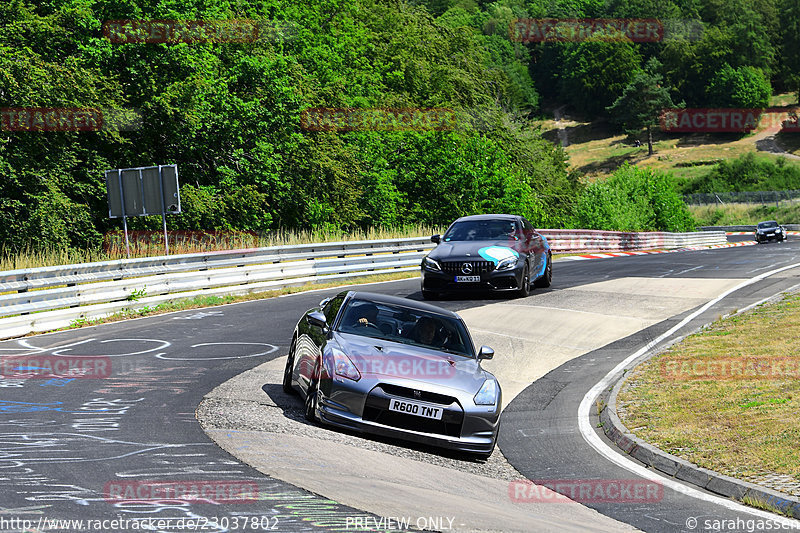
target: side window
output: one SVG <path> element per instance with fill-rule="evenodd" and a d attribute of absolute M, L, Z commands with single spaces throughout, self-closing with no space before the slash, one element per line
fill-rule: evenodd
<path fill-rule="evenodd" d="M 326 318 L 328 325 L 332 325 L 344 300 L 344 295 L 336 297 L 332 299 L 323 307 L 322 311 Z"/>
<path fill-rule="evenodd" d="M 532 225 L 527 219 L 523 218 L 522 219 L 523 225 L 525 232 L 529 231 L 531 232 L 535 231 L 535 230 Z"/>
<path fill-rule="evenodd" d="M 523 218 L 522 217 L 523 226 L 523 230 L 526 237 L 526 238 L 530 238 L 530 237 L 535 235 L 535 229 L 532 225 L 527 219 Z"/>

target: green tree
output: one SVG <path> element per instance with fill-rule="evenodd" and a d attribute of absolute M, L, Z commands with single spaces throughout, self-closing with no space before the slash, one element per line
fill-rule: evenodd
<path fill-rule="evenodd" d="M 781 5 L 780 30 L 782 65 L 782 77 L 787 87 L 797 93 L 797 102 L 800 103 L 800 3 L 795 0 L 782 0 Z"/>
<path fill-rule="evenodd" d="M 771 86 L 761 70 L 747 66 L 734 68 L 726 64 L 712 79 L 707 89 L 709 104 L 716 107 L 753 108 L 767 107 L 772 93 Z"/>
<path fill-rule="evenodd" d="M 658 71 L 661 64 L 653 57 L 647 64 L 645 70 L 636 73 L 632 81 L 625 88 L 622 93 L 607 110 L 613 122 L 620 125 L 630 134 L 638 132 L 644 127 L 647 132 L 648 154 L 653 155 L 653 146 L 652 129 L 658 125 L 660 113 L 663 109 L 676 107 L 667 88 L 661 85 L 662 78 Z"/>
<path fill-rule="evenodd" d="M 634 45 L 627 41 L 612 41 L 593 40 L 578 43 L 565 47 L 562 57 L 559 83 L 561 94 L 580 111 L 596 115 L 604 112 L 606 107 L 612 104 L 616 98 L 633 79 L 636 73 L 640 70 L 641 57 Z"/>

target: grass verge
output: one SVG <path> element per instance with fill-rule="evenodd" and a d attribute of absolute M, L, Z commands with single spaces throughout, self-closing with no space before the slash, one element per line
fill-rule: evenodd
<path fill-rule="evenodd" d="M 720 320 L 639 366 L 628 378 L 618 397 L 618 412 L 624 424 L 639 437 L 663 450 L 700 466 L 731 476 L 758 482 L 762 475 L 779 474 L 800 482 L 800 416 L 800 342 L 800 295 L 794 294 L 760 306 L 743 314 Z"/>
<path fill-rule="evenodd" d="M 778 207 L 774 204 L 759 205 L 755 204 L 733 204 L 717 205 L 689 206 L 689 211 L 695 219 L 698 226 L 753 225 L 765 220 L 777 220 L 780 224 L 797 223 L 800 219 L 800 203 L 783 201 Z"/>

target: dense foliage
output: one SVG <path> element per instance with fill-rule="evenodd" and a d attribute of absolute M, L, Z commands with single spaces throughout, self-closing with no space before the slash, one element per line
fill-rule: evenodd
<path fill-rule="evenodd" d="M 596 181 L 588 185 L 581 195 L 575 207 L 575 227 L 608 230 L 661 230 L 681 232 L 694 230 L 694 221 L 681 197 L 675 189 L 668 175 L 651 169 L 635 167 L 626 163 L 606 179 Z"/>
<path fill-rule="evenodd" d="M 738 191 L 772 191 L 795 190 L 800 189 L 800 167 L 793 165 L 786 164 L 786 160 L 782 158 L 775 162 L 771 160 L 758 158 L 752 152 L 739 157 L 740 158 L 722 161 L 717 165 L 706 175 L 691 182 L 684 192 L 691 193 L 704 193 Z"/>
<path fill-rule="evenodd" d="M 232 229 L 262 231 L 279 228 L 357 228 L 445 223 L 461 214 L 510 210 L 527 216 L 538 226 L 617 223 L 643 229 L 682 227 L 683 222 L 659 215 L 590 216 L 589 193 L 599 202 L 611 197 L 592 187 L 585 194 L 562 149 L 545 140 L 529 120 L 539 115 L 542 99 L 552 97 L 590 115 L 606 115 L 621 95 L 654 94 L 642 107 L 670 100 L 695 107 L 709 105 L 763 105 L 772 87 L 798 90 L 800 9 L 796 0 L 495 0 L 323 0 L 305 3 L 282 0 L 10 0 L 0 3 L 0 107 L 84 107 L 137 110 L 141 126 L 130 131 L 34 132 L 0 131 L 0 249 L 98 246 L 102 232 L 119 225 L 107 219 L 103 169 L 178 163 L 184 214 L 168 218 L 172 229 Z M 584 42 L 522 43 L 509 33 L 514 20 L 529 17 L 632 17 L 703 21 L 702 34 L 678 36 L 655 44 L 599 39 Z M 288 30 L 253 42 L 114 43 L 103 35 L 104 22 L 125 19 L 227 20 L 248 19 L 273 23 Z M 307 131 L 300 127 L 303 111 L 319 107 L 376 108 L 448 108 L 462 114 L 458 126 L 441 131 Z M 628 168 L 616 180 L 629 184 L 645 175 Z M 617 117 L 628 127 L 653 123 L 645 117 Z M 134 228 L 156 228 L 158 220 L 136 219 Z"/>
<path fill-rule="evenodd" d="M 263 0 L 247 2 L 219 0 L 160 2 L 95 0 L 9 1 L 1 6 L 0 106 L 131 108 L 141 113 L 141 128 L 131 132 L 0 132 L 0 217 L 8 222 L 0 227 L 0 248 L 97 245 L 100 233 L 113 225 L 106 217 L 103 169 L 178 163 L 184 214 L 169 218 L 171 228 L 265 230 L 272 228 L 351 227 L 446 222 L 458 215 L 487 211 L 519 211 L 542 225 L 563 225 L 577 179 L 567 172 L 565 154 L 516 117 L 539 102 L 528 72 L 525 50 L 502 36 L 504 30 L 480 32 L 438 22 L 422 7 L 405 3 L 368 0 L 332 0 L 304 3 Z M 282 38 L 240 43 L 114 43 L 102 35 L 103 21 L 127 19 L 238 19 L 274 20 L 293 30 Z M 447 108 L 464 111 L 463 120 L 448 131 L 348 132 L 306 131 L 300 128 L 302 110 L 317 107 L 400 108 Z M 137 219 L 132 226 L 157 225 L 158 221 Z"/>

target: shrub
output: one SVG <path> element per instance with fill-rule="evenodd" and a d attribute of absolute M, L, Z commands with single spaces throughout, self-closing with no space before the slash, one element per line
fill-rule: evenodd
<path fill-rule="evenodd" d="M 582 228 L 604 230 L 635 231 L 691 231 L 694 226 L 694 221 L 682 199 L 672 186 L 668 174 L 645 168 L 639 168 L 626 163 L 607 179 L 589 184 L 578 199 L 574 212 L 574 226 Z"/>

